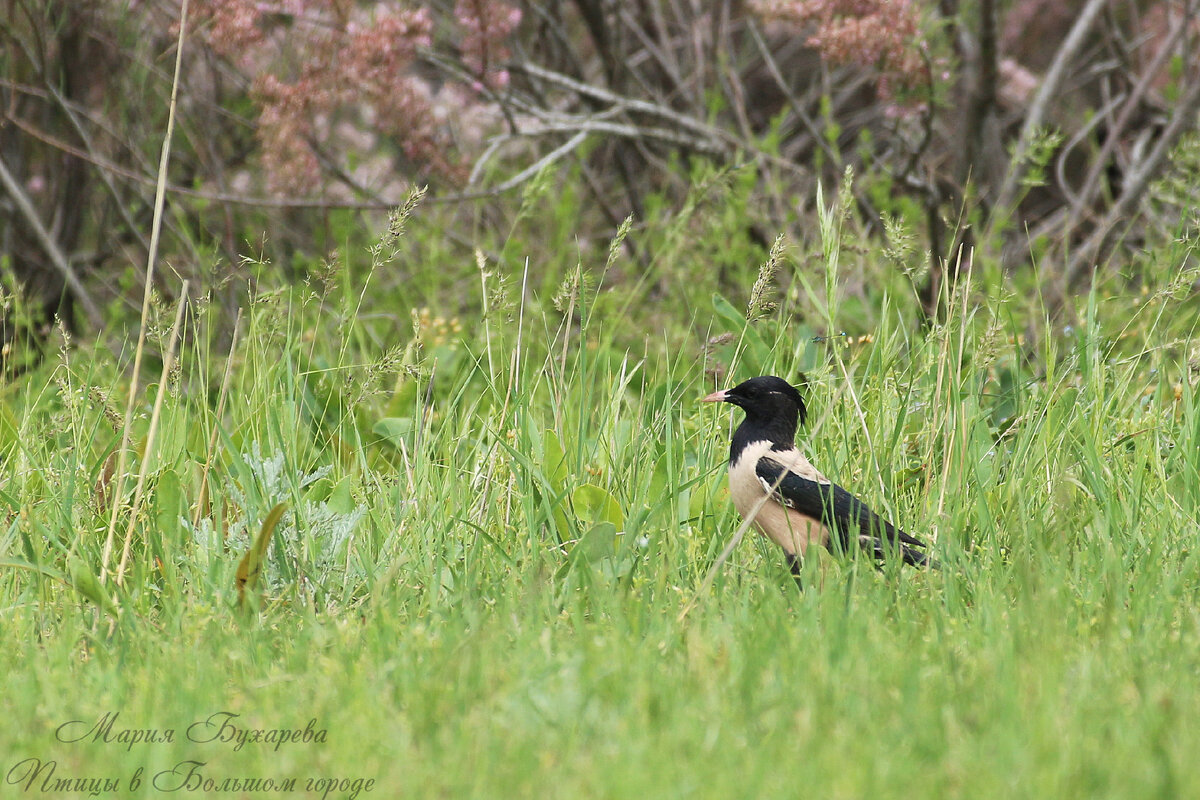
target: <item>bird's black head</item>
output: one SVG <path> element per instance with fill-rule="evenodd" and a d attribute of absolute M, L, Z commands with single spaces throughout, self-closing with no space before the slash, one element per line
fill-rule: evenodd
<path fill-rule="evenodd" d="M 803 399 L 797 390 L 785 380 L 774 376 L 759 376 L 748 380 L 730 389 L 715 392 L 703 398 L 703 402 L 727 402 L 741 407 L 747 413 L 744 424 L 774 443 L 792 445 L 797 427 L 805 423 L 807 412 Z"/>

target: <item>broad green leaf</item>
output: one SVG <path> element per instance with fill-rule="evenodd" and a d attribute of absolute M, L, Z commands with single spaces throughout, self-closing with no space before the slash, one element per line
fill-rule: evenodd
<path fill-rule="evenodd" d="M 746 326 L 746 317 L 719 293 L 712 294 L 712 301 L 714 312 L 722 319 L 726 322 L 732 332 L 741 332 Z"/>
<path fill-rule="evenodd" d="M 330 509 L 340 514 L 348 514 L 353 512 L 356 506 L 352 492 L 352 480 L 350 476 L 346 476 L 335 485 L 327 501 L 326 501 Z"/>
<path fill-rule="evenodd" d="M 411 446 L 415 425 L 413 417 L 389 417 L 378 420 L 372 427 L 372 432 L 383 441 L 399 449 L 402 444 Z"/>
<path fill-rule="evenodd" d="M 173 469 L 165 469 L 157 477 L 154 494 L 156 523 L 160 531 L 170 531 L 178 528 L 180 518 L 183 513 L 183 502 L 181 481 Z"/>
<path fill-rule="evenodd" d="M 598 486 L 587 484 L 576 488 L 572 496 L 572 502 L 576 516 L 583 522 L 588 524 L 604 522 L 611 523 L 617 531 L 623 529 L 623 515 L 619 503 L 609 492 Z"/>
<path fill-rule="evenodd" d="M 19 423 L 15 415 L 6 403 L 0 400 L 0 455 L 5 454 L 19 442 Z"/>
<path fill-rule="evenodd" d="M 740 336 L 743 349 L 741 360 L 746 368 L 753 374 L 758 373 L 769 363 L 772 349 L 753 326 L 746 320 L 745 315 L 719 294 L 713 293 L 712 300 L 714 311 L 728 326 L 728 331 Z"/>
<path fill-rule="evenodd" d="M 113 602 L 103 588 L 87 563 L 78 558 L 72 558 L 69 565 L 71 584 L 75 590 L 101 608 L 106 611 L 113 611 L 115 607 Z"/>
<path fill-rule="evenodd" d="M 590 562 L 598 563 L 604 559 L 610 559 L 615 556 L 618 548 L 619 540 L 617 527 L 611 522 L 603 521 L 597 523 L 589 528 L 571 549 L 571 555 L 573 559 L 582 556 Z"/>
<path fill-rule="evenodd" d="M 553 511 L 554 523 L 561 541 L 571 537 L 571 526 L 562 505 L 565 501 L 566 487 L 568 474 L 565 451 L 556 434 L 551 430 L 546 430 L 543 434 L 543 456 L 542 473 L 554 495 L 550 500 L 555 503 Z"/>
<path fill-rule="evenodd" d="M 543 473 L 554 488 L 560 490 L 564 488 L 568 474 L 565 451 L 563 446 L 555 432 L 551 430 L 546 430 L 543 435 L 543 448 L 544 452 Z"/>

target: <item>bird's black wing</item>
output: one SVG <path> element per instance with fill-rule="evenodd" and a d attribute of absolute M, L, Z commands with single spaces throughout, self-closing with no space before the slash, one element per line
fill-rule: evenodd
<path fill-rule="evenodd" d="M 847 553 L 855 542 L 876 557 L 882 559 L 891 551 L 898 551 L 905 563 L 920 566 L 934 563 L 923 551 L 926 547 L 925 543 L 897 528 L 871 510 L 865 503 L 836 484 L 819 482 L 802 476 L 769 457 L 763 457 L 756 464 L 756 474 L 765 491 L 771 493 L 784 505 L 821 522 L 829 531 L 835 542 Z"/>

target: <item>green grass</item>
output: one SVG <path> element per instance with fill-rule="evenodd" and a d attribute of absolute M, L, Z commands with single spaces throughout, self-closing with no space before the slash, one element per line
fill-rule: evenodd
<path fill-rule="evenodd" d="M 3 698 L 4 796 L 67 795 L 26 783 L 30 758 L 56 762 L 54 779 L 119 780 L 114 797 L 165 797 L 192 763 L 211 784 L 183 792 L 192 796 L 318 796 L 322 777 L 348 781 L 329 795 L 391 797 L 1175 797 L 1200 795 L 1200 565 L 1195 542 L 1200 494 L 1200 414 L 1197 410 L 1195 308 L 1170 243 L 1157 250 L 1140 286 L 1110 284 L 1079 300 L 1071 327 L 1049 326 L 1029 287 L 993 279 L 946 297 L 946 321 L 920 327 L 911 283 L 876 251 L 843 247 L 843 215 L 826 215 L 821 240 L 796 247 L 782 265 L 780 309 L 749 325 L 742 314 L 757 262 L 766 259 L 699 204 L 637 225 L 630 235 L 662 246 L 644 280 L 619 251 L 543 256 L 528 218 L 500 246 L 510 259 L 482 279 L 473 258 L 438 244 L 437 217 L 410 219 L 408 233 L 371 254 L 349 243 L 324 284 L 281 286 L 263 264 L 223 378 L 233 325 L 212 307 L 190 319 L 179 368 L 168 380 L 153 447 L 145 447 L 159 382 L 138 394 L 117 552 L 127 529 L 129 496 L 145 458 L 146 488 L 121 586 L 103 555 L 115 482 L 104 476 L 120 434 L 131 354 L 84 342 L 49 357 L 0 392 L 0 559 Z M 932 575 L 829 558 L 806 565 L 808 591 L 796 591 L 776 550 L 748 538 L 701 593 L 706 574 L 738 525 L 722 483 L 731 414 L 696 403 L 718 367 L 724 384 L 765 371 L 800 379 L 812 413 L 802 441 L 815 462 L 912 532 L 930 539 L 946 570 Z M 244 729 L 323 729 L 323 742 L 281 744 L 189 741 L 188 727 L 225 711 Z M 244 604 L 234 584 L 238 566 L 272 506 L 289 507 Z M 163 310 L 152 334 L 144 373 L 157 382 L 173 310 Z M 114 712 L 113 741 L 66 741 Z M 258 791 L 224 780 L 295 779 L 294 791 Z M 716 275 L 708 254 L 724 243 L 746 257 Z M 119 732 L 170 728 L 174 741 L 127 743 Z M 209 502 L 195 511 L 207 462 Z M 532 191 L 526 203 L 561 201 Z"/>

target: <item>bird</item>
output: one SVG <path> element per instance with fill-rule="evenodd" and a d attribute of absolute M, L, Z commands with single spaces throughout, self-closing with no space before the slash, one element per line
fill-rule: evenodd
<path fill-rule="evenodd" d="M 753 515 L 752 525 L 783 550 L 792 575 L 799 582 L 802 561 L 809 546 L 814 543 L 836 552 L 851 553 L 856 546 L 880 561 L 895 553 L 911 566 L 937 568 L 937 563 L 927 553 L 927 545 L 876 514 L 864 502 L 820 473 L 795 445 L 796 430 L 806 422 L 807 410 L 799 390 L 778 376 L 759 376 L 703 397 L 701 402 L 723 402 L 739 406 L 746 414 L 731 439 L 728 470 L 730 490 L 734 506 L 744 519 Z"/>

